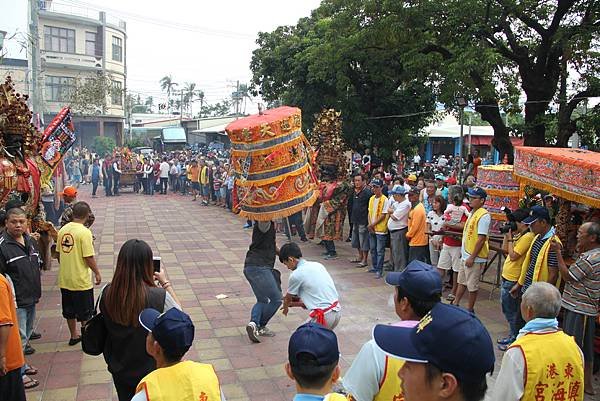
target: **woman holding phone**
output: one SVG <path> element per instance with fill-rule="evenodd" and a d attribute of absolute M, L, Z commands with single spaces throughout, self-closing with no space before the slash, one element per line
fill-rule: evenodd
<path fill-rule="evenodd" d="M 132 239 L 124 243 L 119 252 L 112 282 L 105 287 L 101 294 L 100 307 L 108 333 L 103 353 L 114 383 L 120 401 L 128 401 L 134 396 L 136 387 L 140 380 L 156 368 L 154 359 L 146 353 L 146 341 L 147 331 L 139 324 L 138 317 L 141 311 L 146 308 L 153 308 L 162 312 L 174 307 L 181 309 L 179 301 L 160 263 L 160 259 L 154 261 L 151 247 L 144 240 Z M 154 271 L 158 264 L 158 272 Z"/>

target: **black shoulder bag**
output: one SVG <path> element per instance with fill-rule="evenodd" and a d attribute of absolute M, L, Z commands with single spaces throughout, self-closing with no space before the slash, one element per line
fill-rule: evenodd
<path fill-rule="evenodd" d="M 108 284 L 103 287 L 103 288 L 96 302 L 92 318 L 82 327 L 82 339 L 81 343 L 83 352 L 89 355 L 97 356 L 103 353 L 108 332 L 105 324 L 103 315 L 98 309 L 100 301 L 103 295 L 104 290 Z"/>

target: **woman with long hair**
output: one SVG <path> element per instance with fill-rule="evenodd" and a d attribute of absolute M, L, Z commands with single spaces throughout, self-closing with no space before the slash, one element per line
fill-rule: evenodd
<path fill-rule="evenodd" d="M 129 401 L 134 396 L 136 387 L 140 380 L 156 368 L 154 359 L 146 353 L 146 340 L 147 332 L 139 323 L 138 316 L 144 308 L 153 308 L 162 312 L 174 307 L 180 308 L 180 304 L 162 267 L 159 272 L 154 272 L 152 250 L 146 242 L 136 239 L 131 239 L 124 243 L 119 252 L 112 282 L 105 287 L 101 295 L 100 307 L 108 333 L 103 353 L 117 391 L 119 401 Z M 161 286 L 156 286 L 155 279 Z"/>

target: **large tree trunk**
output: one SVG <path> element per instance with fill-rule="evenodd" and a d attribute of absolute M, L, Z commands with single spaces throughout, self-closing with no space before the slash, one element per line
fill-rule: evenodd
<path fill-rule="evenodd" d="M 496 99 L 483 99 L 475 105 L 475 110 L 481 114 L 483 120 L 487 121 L 491 125 L 494 130 L 494 137 L 492 141 L 492 144 L 499 153 L 501 162 L 506 154 L 508 161 L 509 164 L 513 164 L 514 160 L 514 149 L 509 136 L 509 132 L 502 118 L 498 107 L 489 107 L 490 104 L 496 104 L 498 103 Z M 483 107 L 479 105 L 487 105 Z"/>

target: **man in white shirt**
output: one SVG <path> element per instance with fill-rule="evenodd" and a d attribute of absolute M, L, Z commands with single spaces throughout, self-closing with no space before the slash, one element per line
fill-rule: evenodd
<path fill-rule="evenodd" d="M 417 152 L 413 158 L 413 167 L 416 171 L 420 165 L 421 161 L 421 158 L 419 154 Z"/>
<path fill-rule="evenodd" d="M 113 173 L 113 195 L 115 196 L 119 196 L 120 177 L 122 173 L 120 163 L 120 159 L 115 159 L 112 165 Z"/>
<path fill-rule="evenodd" d="M 448 159 L 446 159 L 445 155 L 441 155 L 438 160 L 438 167 L 446 167 L 448 164 Z"/>
<path fill-rule="evenodd" d="M 390 234 L 391 257 L 391 261 L 394 267 L 394 271 L 402 271 L 406 268 L 408 249 L 408 242 L 406 238 L 406 234 L 408 226 L 408 215 L 412 206 L 405 195 L 406 191 L 403 185 L 395 185 L 389 193 L 393 198 L 390 203 L 388 214 L 390 217 L 388 221 L 388 230 Z"/>
<path fill-rule="evenodd" d="M 298 245 L 294 243 L 285 243 L 279 251 L 279 260 L 292 272 L 289 277 L 287 293 L 284 297 L 282 311 L 287 316 L 289 307 L 300 306 L 310 310 L 308 322 L 318 323 L 332 330 L 338 325 L 341 315 L 341 307 L 339 303 L 339 297 L 332 278 L 322 264 L 305 260 Z"/>
<path fill-rule="evenodd" d="M 167 194 L 167 188 L 169 176 L 170 167 L 166 157 L 164 157 L 161 164 L 159 168 L 160 174 L 159 173 L 161 189 L 161 194 Z"/>

